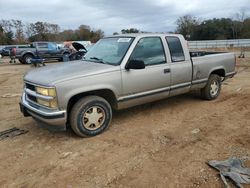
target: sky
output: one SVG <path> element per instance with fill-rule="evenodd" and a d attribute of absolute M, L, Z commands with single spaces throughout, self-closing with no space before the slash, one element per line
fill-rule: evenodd
<path fill-rule="evenodd" d="M 226 17 L 233 18 L 237 12 L 244 10 L 247 15 L 250 16 L 250 0 L 167 0 L 0 0 L 0 19 L 17 19 L 21 20 L 25 23 L 32 23 L 37 21 L 41 21 L 58 24 L 60 25 L 61 29 L 76 29 L 80 24 L 88 25 L 94 29 L 102 29 L 105 33 L 105 35 L 109 35 L 115 32 L 120 32 L 121 29 L 136 28 L 143 31 L 154 32 L 165 32 L 174 31 L 176 28 L 176 20 L 181 16 L 189 14 L 201 19 L 218 18 Z"/>

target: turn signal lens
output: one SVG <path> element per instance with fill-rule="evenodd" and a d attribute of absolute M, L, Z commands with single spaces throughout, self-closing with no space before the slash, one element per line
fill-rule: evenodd
<path fill-rule="evenodd" d="M 57 100 L 55 99 L 50 100 L 46 101 L 48 100 L 44 100 L 37 98 L 37 103 L 38 103 L 44 106 L 51 108 L 57 108 Z"/>

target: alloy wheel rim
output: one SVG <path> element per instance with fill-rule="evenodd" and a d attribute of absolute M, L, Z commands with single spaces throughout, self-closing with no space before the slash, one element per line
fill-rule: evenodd
<path fill-rule="evenodd" d="M 216 96 L 219 90 L 219 85 L 218 81 L 214 80 L 211 84 L 210 89 L 210 93 L 212 96 Z"/>
<path fill-rule="evenodd" d="M 26 62 L 29 64 L 31 64 L 31 59 L 33 58 L 28 57 L 27 59 L 26 57 Z"/>

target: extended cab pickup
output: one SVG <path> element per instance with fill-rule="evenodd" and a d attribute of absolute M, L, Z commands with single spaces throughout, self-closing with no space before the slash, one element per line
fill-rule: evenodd
<path fill-rule="evenodd" d="M 227 78 L 232 77 L 235 73 L 235 57 L 233 53 L 205 52 L 189 52 L 186 42 L 182 35 L 170 34 L 132 34 L 107 37 L 99 40 L 84 57 L 82 60 L 68 62 L 36 69 L 27 73 L 24 78 L 24 90 L 20 104 L 21 110 L 25 116 L 31 116 L 40 121 L 53 125 L 57 125 L 66 128 L 66 125 L 70 125 L 76 134 L 83 137 L 96 135 L 104 131 L 110 124 L 112 117 L 112 110 L 126 108 L 158 100 L 188 92 L 192 90 L 200 90 L 202 98 L 209 100 L 216 99 L 220 93 L 221 87 L 221 82 Z"/>
<path fill-rule="evenodd" d="M 16 47 L 16 53 L 15 55 L 18 60 L 23 64 L 29 64 L 31 63 L 31 59 L 37 56 L 39 56 L 39 58 L 43 58 L 47 60 L 50 59 L 54 59 L 61 60 L 64 58 L 62 57 L 70 54 L 69 49 L 65 48 L 60 48 L 56 43 L 52 42 L 34 42 L 24 47 Z"/>

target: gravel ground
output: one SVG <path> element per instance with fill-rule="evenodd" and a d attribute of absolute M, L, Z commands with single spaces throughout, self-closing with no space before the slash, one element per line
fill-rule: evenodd
<path fill-rule="evenodd" d="M 237 67 L 238 73 L 235 77 L 224 82 L 221 94 L 217 100 L 211 101 L 201 100 L 196 93 L 183 95 L 117 112 L 115 112 L 113 121 L 109 129 L 101 135 L 90 138 L 79 138 L 69 131 L 65 132 L 51 131 L 41 126 L 31 118 L 24 118 L 20 112 L 18 104 L 23 85 L 22 80 L 23 74 L 32 68 L 28 65 L 14 64 L 8 64 L 6 58 L 4 63 L 0 64 L 0 131 L 14 127 L 30 130 L 27 134 L 5 139 L 0 141 L 0 183 L 1 187 L 18 187 L 22 188 L 45 187 L 136 187 L 202 187 L 209 188 L 224 187 L 216 171 L 207 166 L 206 162 L 213 159 L 222 160 L 232 156 L 237 156 L 245 159 L 246 166 L 250 166 L 250 118 L 250 58 L 238 59 Z"/>

